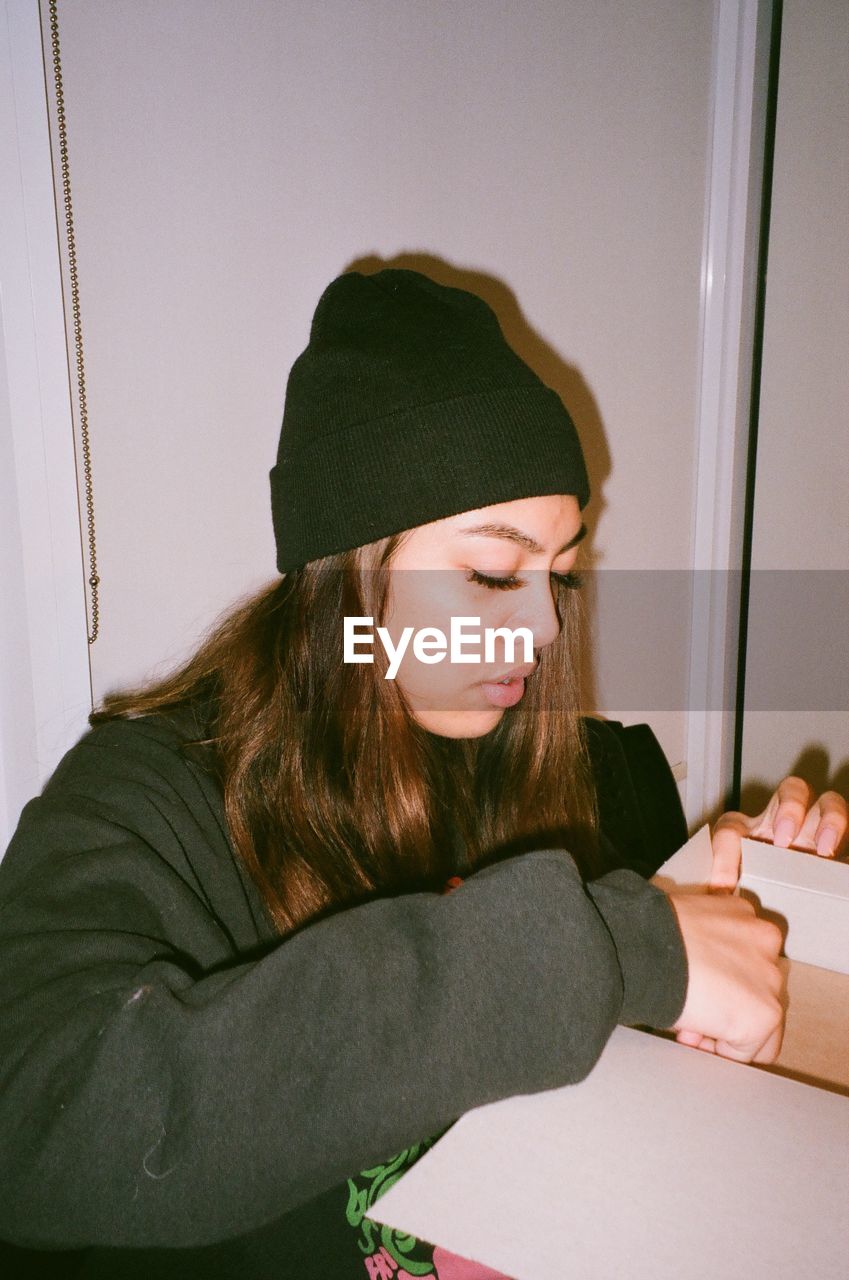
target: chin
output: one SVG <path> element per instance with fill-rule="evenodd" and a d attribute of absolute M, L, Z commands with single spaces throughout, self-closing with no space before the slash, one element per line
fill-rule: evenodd
<path fill-rule="evenodd" d="M 491 707 L 480 710 L 416 710 L 412 713 L 415 720 L 422 728 L 434 735 L 457 739 L 482 737 L 491 732 L 500 722 L 505 712 L 502 708 Z"/>

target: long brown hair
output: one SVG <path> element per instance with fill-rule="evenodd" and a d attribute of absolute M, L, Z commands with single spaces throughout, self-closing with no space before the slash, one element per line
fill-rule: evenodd
<path fill-rule="evenodd" d="M 228 613 L 187 663 L 161 681 L 142 689 L 108 696 L 90 722 L 160 713 L 189 704 L 210 709 L 206 744 L 222 785 L 226 816 L 233 845 L 258 887 L 275 926 L 282 934 L 320 913 L 378 894 L 440 888 L 459 867 L 460 850 L 470 866 L 537 847 L 567 847 L 591 870 L 596 843 L 596 817 L 577 688 L 580 607 L 576 591 L 559 584 L 556 589 L 561 628 L 559 638 L 544 650 L 521 703 L 480 739 L 448 739 L 424 731 L 410 715 L 394 680 L 384 680 L 378 645 L 373 666 L 341 661 L 342 618 L 346 615 L 385 617 L 392 558 L 405 534 L 308 563 Z"/>

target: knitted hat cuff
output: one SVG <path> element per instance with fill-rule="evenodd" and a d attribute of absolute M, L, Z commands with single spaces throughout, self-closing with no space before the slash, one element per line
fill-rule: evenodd
<path fill-rule="evenodd" d="M 278 460 L 270 475 L 278 572 L 285 573 L 304 563 L 466 511 L 513 499 L 554 494 L 574 494 L 582 508 L 588 502 L 589 488 L 582 452 L 572 420 L 556 393 L 542 385 L 515 385 L 418 405 L 394 414 L 344 426 L 328 434 L 301 435 L 291 446 L 283 436 Z"/>

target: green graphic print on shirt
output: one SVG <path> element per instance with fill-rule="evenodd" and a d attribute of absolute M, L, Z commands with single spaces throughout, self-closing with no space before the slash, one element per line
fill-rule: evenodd
<path fill-rule="evenodd" d="M 433 1247 L 387 1226 L 369 1221 L 365 1216 L 376 1200 L 396 1182 L 424 1153 L 432 1144 L 432 1139 L 417 1144 L 401 1152 L 390 1162 L 363 1171 L 355 1178 L 348 1179 L 348 1200 L 346 1215 L 349 1226 L 359 1229 L 358 1246 L 363 1255 L 368 1280 L 380 1280 L 393 1273 L 388 1269 L 395 1263 L 394 1274 L 405 1273 L 413 1277 L 434 1276 Z"/>
<path fill-rule="evenodd" d="M 371 1222 L 365 1216 L 376 1200 L 396 1182 L 436 1142 L 435 1137 L 404 1150 L 388 1163 L 365 1170 L 347 1182 L 348 1198 L 346 1216 L 349 1226 L 358 1230 L 357 1244 L 362 1257 L 365 1274 L 363 1280 L 417 1280 L 421 1277 L 430 1277 L 434 1280 L 510 1280 L 502 1272 L 452 1253 L 440 1246 L 434 1246 L 390 1227 Z"/>

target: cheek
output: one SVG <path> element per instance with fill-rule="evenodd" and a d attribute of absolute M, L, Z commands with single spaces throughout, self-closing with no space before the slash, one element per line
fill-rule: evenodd
<path fill-rule="evenodd" d="M 396 681 L 397 688 L 405 696 L 412 707 L 460 708 L 467 704 L 470 686 L 480 678 L 480 667 L 476 665 L 451 663 L 447 652 L 439 663 L 425 663 L 416 658 L 411 644 L 399 666 Z"/>
<path fill-rule="evenodd" d="M 390 634 L 393 645 L 399 645 L 404 628 L 414 628 L 395 678 L 398 688 L 410 699 L 436 699 L 441 705 L 452 692 L 468 691 L 484 677 L 487 667 L 483 660 L 483 647 L 480 663 L 450 663 L 448 652 L 438 664 L 418 661 L 413 650 L 413 636 L 426 628 L 435 628 L 442 632 L 450 645 L 451 617 L 479 618 L 481 631 L 487 628 L 509 627 L 519 605 L 518 593 L 491 591 L 469 582 L 465 570 L 397 570 L 394 574 L 384 623 Z M 496 665 L 503 665 L 504 655 L 497 652 Z"/>
<path fill-rule="evenodd" d="M 419 632 L 427 628 L 436 628 L 449 638 L 451 607 L 445 598 L 446 579 L 444 574 L 428 570 L 397 570 L 393 576 L 385 623 L 393 642 L 397 646 L 405 629 L 413 628 L 395 677 L 396 685 L 412 705 L 425 701 L 431 696 L 450 687 L 452 668 L 446 655 L 441 662 L 433 664 L 419 662 L 414 653 L 413 638 Z"/>
<path fill-rule="evenodd" d="M 468 582 L 465 570 L 397 570 L 392 583 L 386 625 L 396 643 L 405 627 L 413 627 L 415 632 L 428 628 L 436 628 L 449 637 L 452 617 L 480 617 L 483 625 L 489 625 L 489 617 L 506 615 L 510 612 L 505 602 L 489 599 L 491 594 Z"/>

